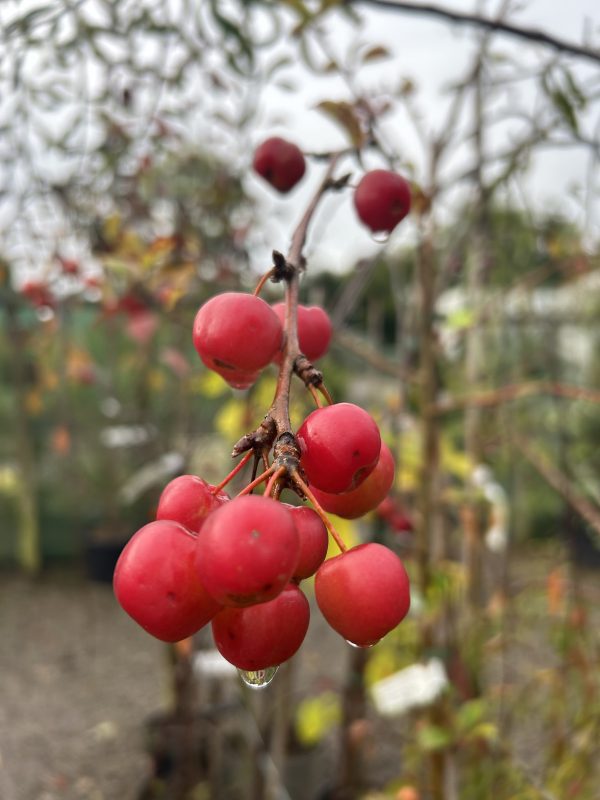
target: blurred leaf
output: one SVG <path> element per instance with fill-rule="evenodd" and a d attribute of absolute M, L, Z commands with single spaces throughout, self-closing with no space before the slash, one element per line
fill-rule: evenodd
<path fill-rule="evenodd" d="M 418 746 L 425 751 L 432 751 L 443 750 L 452 744 L 454 738 L 451 731 L 443 727 L 431 724 L 427 724 L 418 730 L 417 737 Z"/>
<path fill-rule="evenodd" d="M 550 97 L 555 107 L 562 116 L 569 127 L 577 134 L 579 128 L 577 116 L 574 108 L 569 97 L 561 89 L 556 89 L 551 92 Z"/>
<path fill-rule="evenodd" d="M 486 701 L 481 698 L 464 702 L 457 710 L 456 715 L 456 724 L 457 730 L 461 733 L 467 732 L 482 720 L 486 712 Z"/>
<path fill-rule="evenodd" d="M 341 719 L 341 699 L 335 692 L 326 692 L 318 696 L 307 698 L 298 705 L 296 712 L 295 726 L 297 736 L 300 742 L 306 746 L 316 745 Z"/>
<path fill-rule="evenodd" d="M 233 398 L 222 406 L 215 418 L 215 429 L 229 440 L 236 440 L 246 432 L 245 427 L 246 411 L 245 404 L 241 399 Z"/>
<path fill-rule="evenodd" d="M 356 113 L 353 105 L 344 101 L 323 101 L 315 107 L 331 118 L 341 126 L 348 135 L 352 144 L 358 148 L 362 147 L 365 143 L 366 137 Z"/>
<path fill-rule="evenodd" d="M 499 732 L 497 727 L 494 723 L 488 722 L 483 722 L 474 727 L 471 731 L 468 738 L 472 740 L 483 740 L 487 742 L 493 742 L 497 740 Z"/>
<path fill-rule="evenodd" d="M 474 325 L 476 318 L 476 314 L 472 308 L 460 308 L 462 309 L 457 309 L 449 314 L 446 319 L 446 325 L 453 330 L 462 330 L 470 328 Z"/>
<path fill-rule="evenodd" d="M 372 47 L 363 54 L 362 59 L 365 63 L 383 59 L 391 56 L 390 52 L 385 46 L 380 45 Z"/>
<path fill-rule="evenodd" d="M 216 398 L 221 396 L 230 392 L 230 388 L 224 379 L 216 373 L 210 370 L 207 370 L 199 375 L 193 377 L 189 384 L 193 384 L 194 389 L 197 393 L 205 395 L 208 398 Z"/>

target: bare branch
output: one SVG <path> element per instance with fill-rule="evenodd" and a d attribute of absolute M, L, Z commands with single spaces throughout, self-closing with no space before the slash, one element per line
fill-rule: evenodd
<path fill-rule="evenodd" d="M 600 509 L 577 491 L 571 480 L 542 454 L 519 440 L 514 440 L 517 448 L 525 458 L 537 471 L 565 500 L 594 530 L 597 537 L 600 537 Z"/>
<path fill-rule="evenodd" d="M 355 0 L 347 4 L 356 4 L 364 3 L 401 12 L 438 17 L 460 24 L 473 26 L 504 34 L 540 44 L 570 55 L 600 63 L 600 50 L 587 47 L 563 40 L 538 29 L 516 26 L 497 19 L 493 19 L 474 14 L 463 13 L 432 4 L 424 4 L 413 2 L 398 2 L 394 0 Z"/>

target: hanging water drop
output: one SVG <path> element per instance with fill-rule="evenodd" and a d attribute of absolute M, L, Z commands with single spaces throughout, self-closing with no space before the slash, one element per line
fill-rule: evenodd
<path fill-rule="evenodd" d="M 252 689 L 256 690 L 266 688 L 272 681 L 279 668 L 278 666 L 274 666 L 259 670 L 253 671 L 237 670 L 243 682 Z"/>
<path fill-rule="evenodd" d="M 371 233 L 371 239 L 378 244 L 386 244 L 390 237 L 390 231 L 378 231 Z"/>
<path fill-rule="evenodd" d="M 369 644 L 365 645 L 360 645 L 350 641 L 351 640 L 345 640 L 350 646 L 356 649 L 366 649 L 374 647 L 380 640 L 378 640 Z"/>

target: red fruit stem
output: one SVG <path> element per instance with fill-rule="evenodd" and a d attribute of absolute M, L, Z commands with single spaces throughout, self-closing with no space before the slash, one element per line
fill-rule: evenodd
<path fill-rule="evenodd" d="M 258 296 L 260 293 L 264 285 L 275 273 L 275 268 L 272 268 L 263 274 L 253 292 L 254 296 Z"/>
<path fill-rule="evenodd" d="M 273 473 L 276 466 L 272 465 L 260 475 L 252 481 L 240 492 L 235 497 L 240 497 L 248 494 L 255 488 L 262 483 Z"/>
<path fill-rule="evenodd" d="M 342 553 L 346 551 L 347 547 L 328 518 L 326 513 L 320 505 L 309 487 L 301 477 L 297 471 L 292 473 L 292 480 L 300 490 L 308 499 L 321 519 Z"/>
<path fill-rule="evenodd" d="M 275 486 L 278 480 L 284 476 L 286 472 L 286 466 L 282 466 L 274 472 L 269 479 L 264 492 L 264 496 L 268 497 L 272 495 Z"/>
<path fill-rule="evenodd" d="M 313 385 L 309 384 L 308 387 L 307 387 L 313 398 L 317 407 L 320 408 L 322 407 L 322 403 L 318 393 L 316 389 Z"/>
<path fill-rule="evenodd" d="M 323 395 L 327 401 L 329 405 L 332 405 L 334 401 L 331 395 L 323 383 L 321 383 L 317 388 Z"/>
<path fill-rule="evenodd" d="M 241 470 L 253 455 L 253 451 L 251 450 L 245 454 L 241 460 L 225 478 L 217 485 L 211 490 L 211 494 L 215 495 L 235 477 Z"/>

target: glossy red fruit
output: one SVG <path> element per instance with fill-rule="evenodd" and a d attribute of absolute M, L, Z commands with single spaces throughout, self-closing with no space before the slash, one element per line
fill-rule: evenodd
<path fill-rule="evenodd" d="M 213 297 L 200 307 L 195 319 L 193 329 L 193 343 L 205 365 L 218 373 L 234 386 L 245 388 L 255 380 L 259 371 L 272 361 L 281 346 L 283 331 L 279 319 L 267 303 L 260 298 L 246 293 L 228 292 Z"/>
<path fill-rule="evenodd" d="M 137 531 L 124 548 L 116 565 L 113 580 L 114 592 L 121 606 L 141 627 L 160 640 L 174 642 L 191 636 L 211 620 L 221 607 L 207 592 L 200 581 L 195 564 L 197 535 L 174 521 L 160 520 L 148 524 Z"/>
<path fill-rule="evenodd" d="M 183 475 L 177 477 L 168 483 L 161 494 L 156 513 L 156 519 L 172 520 L 178 522 L 193 531 L 198 532 L 207 516 L 230 499 L 224 491 L 219 491 L 216 495 L 212 493 L 213 487 L 201 478 L 194 475 Z"/>
<path fill-rule="evenodd" d="M 334 494 L 323 492 L 315 488 L 313 490 L 315 497 L 324 510 L 346 519 L 354 519 L 360 517 L 376 508 L 386 496 L 393 483 L 395 467 L 393 457 L 387 445 L 382 441 L 380 454 L 377 464 L 374 469 L 358 487 L 342 494 Z"/>
<path fill-rule="evenodd" d="M 298 183 L 305 173 L 305 159 L 301 150 L 294 144 L 279 137 L 271 137 L 263 142 L 255 151 L 253 162 L 253 169 L 280 193 L 287 193 Z"/>
<path fill-rule="evenodd" d="M 411 203 L 411 195 L 409 183 L 401 176 L 386 170 L 378 169 L 365 174 L 357 186 L 354 196 L 354 204 L 358 215 L 361 221 L 374 232 L 391 232 L 401 220 L 405 218 L 409 212 Z"/>
<path fill-rule="evenodd" d="M 278 665 L 292 657 L 299 648 L 307 632 L 310 614 L 308 601 L 300 589 L 291 583 L 276 597 L 270 601 L 243 608 L 225 608 L 212 621 L 213 636 L 217 647 L 222 656 L 241 670 L 255 671 Z"/>
<path fill-rule="evenodd" d="M 244 606 L 268 601 L 280 593 L 293 575 L 299 556 L 299 537 L 289 510 L 282 504 L 268 497 L 250 495 L 236 498 L 215 511 L 205 520 L 197 547 L 197 567 L 201 582 L 218 602 L 227 606 Z"/>
<path fill-rule="evenodd" d="M 316 573 L 315 584 L 315 594 L 318 605 L 327 622 L 349 642 L 364 647 L 374 644 L 399 624 L 408 612 L 410 605 L 409 579 L 401 561 L 389 548 L 377 543 L 369 543 L 357 546 L 325 562 Z"/>
<path fill-rule="evenodd" d="M 297 319 L 298 327 L 299 349 L 312 363 L 325 355 L 328 350 L 333 331 L 331 321 L 325 310 L 317 306 L 305 306 L 299 305 Z M 285 319 L 285 303 L 276 303 L 271 306 L 283 326 Z M 276 360 L 280 360 L 280 354 L 276 354 Z"/>
<path fill-rule="evenodd" d="M 313 509 L 306 506 L 300 506 L 294 507 L 288 506 L 299 536 L 300 550 L 298 561 L 292 577 L 297 580 L 303 580 L 313 575 L 323 562 L 326 556 L 328 547 L 328 532 L 323 522 L 319 516 Z"/>
<path fill-rule="evenodd" d="M 352 490 L 361 484 L 376 466 L 381 448 L 381 440 L 378 426 L 370 415 L 360 407 L 350 403 L 339 403 L 314 410 L 303 422 L 297 433 L 297 439 L 301 449 L 301 463 L 311 484 L 319 490 L 335 494 Z"/>

